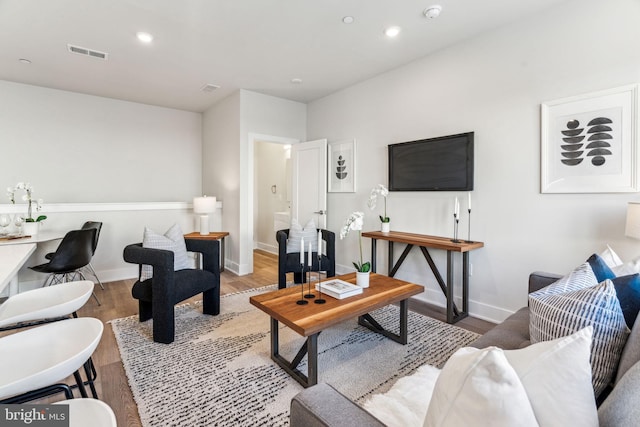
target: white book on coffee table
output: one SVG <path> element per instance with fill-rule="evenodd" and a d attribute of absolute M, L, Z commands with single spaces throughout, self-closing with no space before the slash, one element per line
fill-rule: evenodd
<path fill-rule="evenodd" d="M 353 284 L 337 279 L 329 279 L 329 280 L 322 282 L 320 286 L 316 283 L 315 288 L 325 294 L 337 299 L 341 299 L 356 295 L 362 293 L 362 288 Z"/>

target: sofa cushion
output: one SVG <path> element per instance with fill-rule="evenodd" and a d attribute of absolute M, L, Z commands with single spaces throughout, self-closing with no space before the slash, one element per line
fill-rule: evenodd
<path fill-rule="evenodd" d="M 640 364 L 636 362 L 625 374 L 620 380 L 607 398 L 598 409 L 599 427 L 628 427 L 637 426 L 640 418 L 640 391 Z"/>
<path fill-rule="evenodd" d="M 623 350 L 618 366 L 615 382 L 616 385 L 629 369 L 634 365 L 640 361 L 640 315 L 636 320 L 629 336 Z"/>
<path fill-rule="evenodd" d="M 555 288 L 555 284 L 529 295 L 530 317 L 530 338 L 532 343 L 550 340 L 569 335 L 589 325 L 594 327 L 591 361 L 594 393 L 597 398 L 613 379 L 618 363 L 629 332 L 617 297 L 615 288 L 610 279 L 603 282 L 586 288 L 571 289 L 585 284 L 573 285 L 569 282 Z"/>
<path fill-rule="evenodd" d="M 176 223 L 168 229 L 164 235 L 159 234 L 145 226 L 143 237 L 143 247 L 148 248 L 168 250 L 174 252 L 174 270 L 189 268 L 193 266 L 189 259 L 183 234 L 180 226 Z M 140 281 L 144 281 L 152 277 L 153 269 L 151 265 L 143 265 L 141 270 Z"/>

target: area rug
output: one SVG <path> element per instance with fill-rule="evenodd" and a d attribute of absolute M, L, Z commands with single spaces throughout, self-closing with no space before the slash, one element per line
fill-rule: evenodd
<path fill-rule="evenodd" d="M 269 316 L 249 304 L 249 296 L 276 289 L 271 286 L 260 289 L 223 296 L 220 316 L 203 315 L 199 303 L 176 306 L 176 332 L 174 344 L 166 345 L 152 342 L 152 321 L 140 323 L 136 316 L 111 321 L 125 370 L 143 426 L 288 426 L 290 399 L 303 388 L 270 359 Z M 424 363 L 440 367 L 454 351 L 477 338 L 477 334 L 409 311 L 409 344 L 401 345 L 358 325 L 355 319 L 326 330 L 318 336 L 318 381 L 330 384 L 355 402 L 362 403 L 370 394 L 387 391 L 398 378 L 411 373 Z M 304 342 L 303 338 L 282 325 L 280 333 L 281 354 L 290 360 Z M 371 313 L 383 326 L 398 333 L 398 306 L 389 306 Z M 302 372 L 306 372 L 305 360 L 301 366 Z"/>

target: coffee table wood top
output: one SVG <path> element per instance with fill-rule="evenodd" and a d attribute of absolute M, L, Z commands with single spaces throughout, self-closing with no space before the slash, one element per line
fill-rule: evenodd
<path fill-rule="evenodd" d="M 296 301 L 301 300 L 301 292 L 300 285 L 250 297 L 250 303 L 306 338 L 340 322 L 360 316 L 387 305 L 407 299 L 424 291 L 424 287 L 387 276 L 371 273 L 369 288 L 365 288 L 361 294 L 339 300 L 323 294 L 326 304 L 315 304 L 311 298 L 307 305 L 297 305 Z M 355 284 L 356 280 L 356 273 L 351 273 L 324 280 L 338 279 Z M 318 291 L 314 290 L 316 282 L 312 282 L 313 293 L 318 297 Z M 305 284 L 305 294 L 309 285 Z"/>

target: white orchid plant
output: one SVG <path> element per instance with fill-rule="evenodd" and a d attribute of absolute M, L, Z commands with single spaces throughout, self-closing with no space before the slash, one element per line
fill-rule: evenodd
<path fill-rule="evenodd" d="M 375 188 L 372 189 L 370 195 L 369 199 L 367 203 L 370 209 L 372 210 L 376 209 L 378 197 L 380 196 L 384 198 L 384 215 L 380 215 L 379 217 L 382 223 L 386 223 L 390 222 L 390 218 L 387 215 L 387 203 L 386 205 L 387 197 L 389 192 L 387 188 L 382 184 L 378 184 Z"/>
<path fill-rule="evenodd" d="M 348 235 L 350 231 L 357 231 L 358 233 L 360 256 L 360 263 L 354 262 L 352 263 L 358 272 L 369 272 L 371 268 L 370 262 L 363 262 L 362 239 L 361 233 L 363 228 L 364 220 L 364 213 L 356 211 L 351 214 L 347 219 L 345 223 L 340 232 L 340 239 L 344 239 Z"/>
<path fill-rule="evenodd" d="M 33 209 L 35 205 L 35 211 L 40 211 L 42 207 L 43 201 L 42 199 L 34 200 L 32 197 L 33 188 L 30 183 L 18 182 L 15 187 L 7 187 L 7 194 L 11 203 L 11 204 L 15 204 L 15 193 L 20 190 L 24 190 L 25 194 L 22 196 L 22 200 L 27 202 L 28 204 L 27 218 L 25 218 L 25 222 L 39 222 L 44 220 L 48 217 L 44 215 L 39 215 L 34 219 L 32 215 Z"/>

